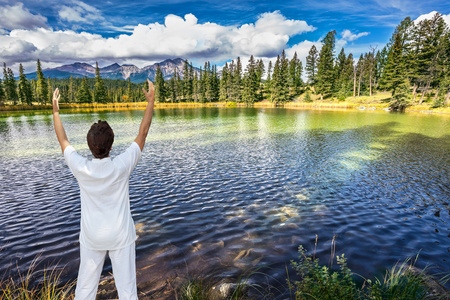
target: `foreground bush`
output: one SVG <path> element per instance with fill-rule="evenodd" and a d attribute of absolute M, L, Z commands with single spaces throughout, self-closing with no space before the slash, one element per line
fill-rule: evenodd
<path fill-rule="evenodd" d="M 373 281 L 365 278 L 361 287 L 357 287 L 354 277 L 364 278 L 362 276 L 352 273 L 347 265 L 347 261 L 344 254 L 335 257 L 338 265 L 338 270 L 332 270 L 332 264 L 334 260 L 334 239 L 333 237 L 332 246 L 331 267 L 319 265 L 319 259 L 313 254 L 307 254 L 303 246 L 299 246 L 299 262 L 293 261 L 290 263 L 300 277 L 300 281 L 296 281 L 289 287 L 295 291 L 295 299 L 331 299 L 335 300 L 342 299 L 373 299 L 377 300 L 392 299 L 449 299 L 450 295 L 443 287 L 440 283 L 424 270 L 420 270 L 414 266 L 417 258 L 413 261 L 409 258 L 402 264 L 397 264 L 389 270 L 385 274 L 381 279 L 376 277 Z M 444 283 L 449 279 L 444 276 L 440 282 Z"/>

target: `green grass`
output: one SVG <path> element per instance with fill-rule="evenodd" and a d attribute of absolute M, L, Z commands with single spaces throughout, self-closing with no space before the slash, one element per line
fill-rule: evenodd
<path fill-rule="evenodd" d="M 441 283 L 428 273 L 426 269 L 421 270 L 415 267 L 418 258 L 418 254 L 414 260 L 408 259 L 401 263 L 394 265 L 391 269 L 387 270 L 385 275 L 380 278 L 376 277 L 374 280 L 366 279 L 359 275 L 351 272 L 347 265 L 347 260 L 343 254 L 340 256 L 335 256 L 335 236 L 332 241 L 331 250 L 330 266 L 320 265 L 319 259 L 315 257 L 315 249 L 313 254 L 306 254 L 306 249 L 302 246 L 299 247 L 299 261 L 292 261 L 291 264 L 300 278 L 300 280 L 289 282 L 290 288 L 295 290 L 295 300 L 306 299 L 369 299 L 374 300 L 397 299 L 449 299 L 450 295 L 443 287 L 448 279 L 448 276 L 441 277 Z M 364 283 L 359 287 L 354 279 L 358 277 L 363 278 Z M 332 267 L 335 258 L 338 265 L 337 270 Z M 317 235 L 316 237 L 316 247 L 317 245 Z"/>
<path fill-rule="evenodd" d="M 275 299 L 274 294 L 286 294 L 288 288 L 290 299 L 300 300 L 307 299 L 360 299 L 377 300 L 400 299 L 450 299 L 450 293 L 443 287 L 449 279 L 449 275 L 437 275 L 441 278 L 436 280 L 436 275 L 431 275 L 427 268 L 421 270 L 414 266 L 418 259 L 418 255 L 413 259 L 409 258 L 387 270 L 384 275 L 370 279 L 366 279 L 350 270 L 345 255 L 336 255 L 336 235 L 332 239 L 330 248 L 331 254 L 330 260 L 327 265 L 323 265 L 316 256 L 317 240 L 316 235 L 316 243 L 313 251 L 310 255 L 303 246 L 299 246 L 299 256 L 298 261 L 291 261 L 291 265 L 298 275 L 297 280 L 291 279 L 286 265 L 287 283 L 281 291 L 268 283 L 261 282 L 261 278 L 269 279 L 268 275 L 256 270 L 245 273 L 232 282 L 213 282 L 211 278 L 206 275 L 199 277 L 191 277 L 174 289 L 176 299 L 187 300 L 206 300 L 225 299 L 236 300 L 259 299 Z M 70 300 L 74 298 L 74 290 L 75 282 L 70 282 L 63 284 L 61 278 L 63 270 L 58 268 L 37 270 L 38 256 L 33 262 L 27 273 L 23 275 L 19 271 L 18 281 L 10 278 L 0 280 L 0 300 Z M 31 283 L 36 278 L 42 278 L 37 285 Z"/>
<path fill-rule="evenodd" d="M 69 282 L 65 284 L 61 284 L 61 277 L 63 270 L 55 268 L 51 269 L 45 269 L 38 271 L 37 270 L 39 256 L 32 263 L 26 274 L 24 275 L 19 272 L 18 280 L 14 280 L 10 278 L 0 280 L 0 300 L 68 300 L 74 298 L 73 289 L 75 282 Z M 36 277 L 41 277 L 42 281 L 36 285 L 31 285 L 31 280 Z"/>

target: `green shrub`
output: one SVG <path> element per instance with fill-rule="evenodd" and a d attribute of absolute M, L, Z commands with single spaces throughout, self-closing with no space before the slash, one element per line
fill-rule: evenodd
<path fill-rule="evenodd" d="M 325 266 L 319 266 L 319 259 L 307 254 L 303 246 L 299 246 L 300 260 L 299 262 L 292 261 L 291 263 L 297 273 L 301 277 L 301 281 L 295 281 L 294 284 L 296 288 L 296 299 L 360 299 L 361 291 L 356 288 L 356 285 L 353 279 L 351 270 L 347 266 L 345 255 L 335 257 L 340 270 L 334 271 Z"/>
<path fill-rule="evenodd" d="M 312 102 L 312 100 L 311 95 L 309 90 L 308 89 L 304 97 L 303 101 L 306 102 Z"/>
<path fill-rule="evenodd" d="M 381 278 L 376 278 L 372 281 L 352 272 L 347 266 L 347 261 L 344 254 L 336 257 L 338 269 L 333 271 L 332 264 L 334 260 L 334 237 L 332 243 L 331 263 L 330 267 L 319 265 L 319 259 L 314 255 L 308 255 L 302 245 L 299 248 L 299 262 L 291 261 L 291 264 L 300 277 L 300 281 L 295 281 L 292 286 L 289 281 L 289 288 L 295 290 L 295 300 L 306 299 L 366 299 L 375 300 L 402 299 L 406 300 L 413 299 L 449 299 L 450 294 L 444 289 L 443 284 L 448 280 L 448 276 L 441 277 L 441 282 L 436 280 L 424 270 L 420 270 L 414 266 L 417 258 L 413 262 L 410 258 L 401 264 L 397 264 L 389 270 L 387 270 L 385 275 Z M 354 280 L 355 276 L 363 278 L 364 282 L 362 286 L 357 286 Z"/>

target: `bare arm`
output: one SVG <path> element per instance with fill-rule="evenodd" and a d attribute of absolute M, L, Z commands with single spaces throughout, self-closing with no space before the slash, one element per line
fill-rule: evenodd
<path fill-rule="evenodd" d="M 147 100 L 148 101 L 144 116 L 140 125 L 139 132 L 138 136 L 136 137 L 135 141 L 140 147 L 141 151 L 143 150 L 145 143 L 146 138 L 151 124 L 153 114 L 155 95 L 155 89 L 152 82 L 148 80 L 149 89 L 147 92 L 144 88 L 142 89 Z"/>
<path fill-rule="evenodd" d="M 58 88 L 56 88 L 56 89 L 53 93 L 53 101 L 52 99 L 53 107 L 53 116 L 55 132 L 62 151 L 64 153 L 65 148 L 70 145 L 59 115 L 59 104 L 58 104 L 60 97 Z"/>

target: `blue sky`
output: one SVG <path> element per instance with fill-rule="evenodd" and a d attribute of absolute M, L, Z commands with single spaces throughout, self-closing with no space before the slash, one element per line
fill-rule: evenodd
<path fill-rule="evenodd" d="M 374 47 L 381 49 L 389 40 L 396 26 L 406 17 L 417 19 L 438 10 L 450 24 L 450 1 L 422 0 L 374 0 L 370 1 L 348 0 L 323 1 L 317 0 L 295 1 L 248 1 L 242 0 L 214 1 L 210 0 L 200 1 L 170 0 L 129 1 L 107 0 L 103 1 L 53 0 L 40 1 L 32 0 L 20 1 L 0 0 L 0 60 L 17 71 L 19 62 L 24 65 L 26 72 L 35 72 L 36 60 L 40 59 L 44 68 L 81 61 L 92 64 L 97 60 L 102 67 L 116 62 L 120 64 L 134 64 L 140 68 L 168 58 L 184 57 L 199 67 L 207 60 L 219 66 L 240 56 L 245 65 L 250 53 L 267 62 L 274 59 L 284 48 L 289 58 L 296 52 L 303 61 L 312 45 L 321 46 L 320 40 L 331 30 L 336 30 L 336 55 L 343 46 L 346 53 L 352 53 L 356 57 Z"/>

